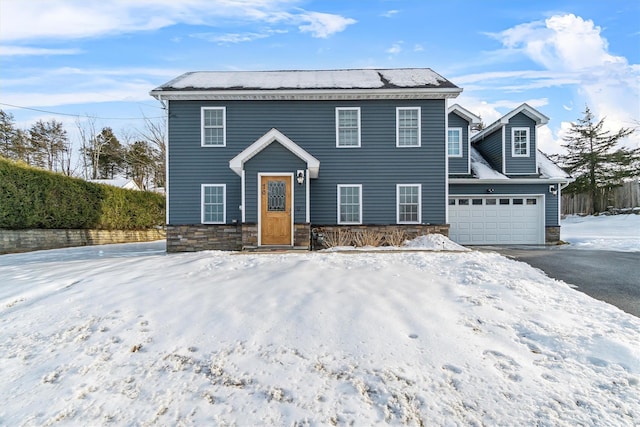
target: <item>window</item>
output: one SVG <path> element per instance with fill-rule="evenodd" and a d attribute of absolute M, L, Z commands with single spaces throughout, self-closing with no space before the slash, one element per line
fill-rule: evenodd
<path fill-rule="evenodd" d="M 469 199 L 458 199 L 458 205 L 469 205 Z"/>
<path fill-rule="evenodd" d="M 201 204 L 202 208 L 201 215 L 201 223 L 222 224 L 226 223 L 226 211 L 225 207 L 226 201 L 226 186 L 223 184 L 203 184 L 201 188 Z"/>
<path fill-rule="evenodd" d="M 396 147 L 420 147 L 421 143 L 421 111 L 420 107 L 398 107 L 396 110 Z"/>
<path fill-rule="evenodd" d="M 362 185 L 338 185 L 338 224 L 362 224 L 362 201 L 361 199 Z"/>
<path fill-rule="evenodd" d="M 447 137 L 448 137 L 447 141 L 448 147 L 448 157 L 462 157 L 462 128 L 449 128 Z"/>
<path fill-rule="evenodd" d="M 537 201 L 536 199 L 527 199 L 526 204 L 529 205 L 536 205 Z"/>
<path fill-rule="evenodd" d="M 225 107 L 202 107 L 201 112 L 201 146 L 226 146 L 226 111 Z"/>
<path fill-rule="evenodd" d="M 529 157 L 529 128 L 512 128 L 512 153 L 513 157 Z"/>
<path fill-rule="evenodd" d="M 519 198 L 515 198 L 514 200 L 513 198 L 513 205 L 523 205 L 523 199 Z"/>
<path fill-rule="evenodd" d="M 496 205 L 496 199 L 486 199 L 486 205 Z"/>
<path fill-rule="evenodd" d="M 483 199 L 472 199 L 472 205 L 482 205 L 483 203 Z"/>
<path fill-rule="evenodd" d="M 499 199 L 499 204 L 502 205 L 509 205 L 510 203 L 510 199 Z"/>
<path fill-rule="evenodd" d="M 355 148 L 360 147 L 361 143 L 360 132 L 360 108 L 344 108 L 338 107 L 336 110 L 336 146 L 346 148 Z"/>
<path fill-rule="evenodd" d="M 412 184 L 408 185 L 400 184 L 397 187 L 397 224 L 417 223 L 421 222 L 421 184 Z"/>
<path fill-rule="evenodd" d="M 448 205 L 455 205 L 455 199 L 450 198 L 448 201 Z"/>

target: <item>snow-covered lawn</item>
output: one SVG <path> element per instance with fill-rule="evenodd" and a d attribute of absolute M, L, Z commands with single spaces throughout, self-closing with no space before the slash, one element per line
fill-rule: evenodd
<path fill-rule="evenodd" d="M 630 426 L 640 424 L 640 320 L 609 305 L 586 296 L 526 265 L 489 252 L 379 252 L 242 254 L 213 252 L 165 255 L 163 242 L 142 244 L 89 247 L 0 256 L 0 425 L 349 425 L 454 425 Z"/>
<path fill-rule="evenodd" d="M 625 215 L 606 215 L 581 217 L 576 215 L 567 216 L 561 223 L 561 239 L 571 244 L 571 247 L 586 249 L 600 249 L 620 251 L 640 251 L 640 215 L 632 214 Z"/>

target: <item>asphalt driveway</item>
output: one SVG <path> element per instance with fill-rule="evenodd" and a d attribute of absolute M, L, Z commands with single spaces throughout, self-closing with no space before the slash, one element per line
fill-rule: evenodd
<path fill-rule="evenodd" d="M 640 252 L 622 252 L 598 250 L 573 249 L 569 247 L 519 246 L 474 247 L 474 249 L 494 251 L 514 259 L 525 262 L 543 271 L 550 277 L 562 280 L 594 298 L 607 302 L 635 316 L 640 318 Z"/>

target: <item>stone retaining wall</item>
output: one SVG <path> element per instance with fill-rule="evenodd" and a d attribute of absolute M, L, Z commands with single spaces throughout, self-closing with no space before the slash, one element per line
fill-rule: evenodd
<path fill-rule="evenodd" d="M 39 250 L 83 246 L 108 244 L 142 242 L 160 240 L 165 238 L 165 232 L 161 229 L 139 230 L 93 230 L 71 229 L 42 229 L 14 230 L 0 229 L 0 254 L 26 252 Z"/>

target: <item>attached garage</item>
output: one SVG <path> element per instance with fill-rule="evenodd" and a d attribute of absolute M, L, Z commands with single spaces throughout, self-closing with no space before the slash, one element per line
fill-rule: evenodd
<path fill-rule="evenodd" d="M 488 196 L 474 195 L 450 195 L 448 204 L 450 229 L 449 234 L 450 239 L 458 243 L 471 245 L 496 244 L 545 244 L 545 218 L 544 197 L 540 195 L 525 194 L 523 195 L 492 195 Z"/>

